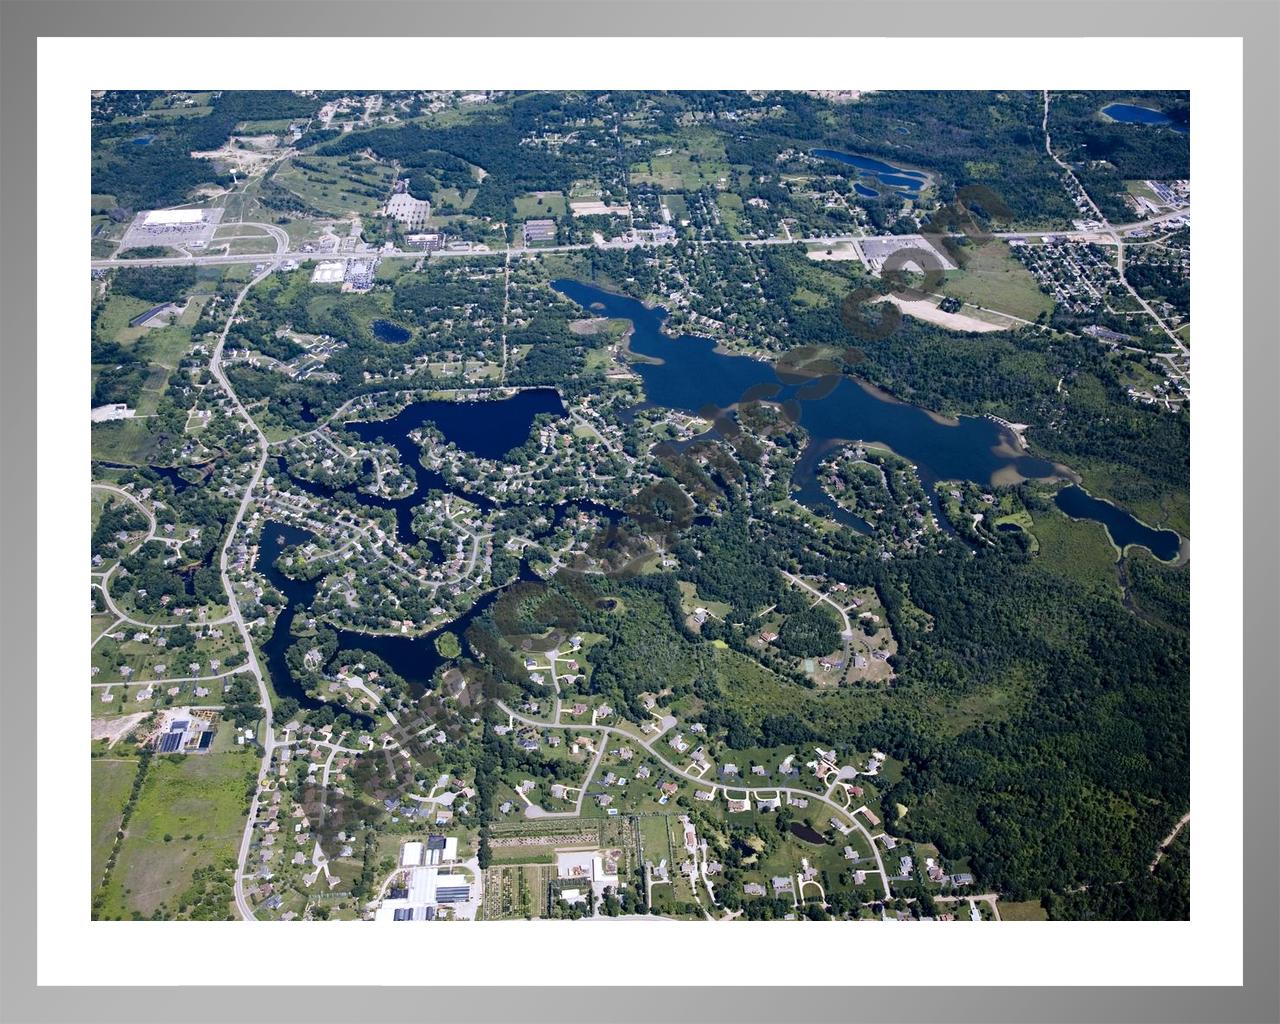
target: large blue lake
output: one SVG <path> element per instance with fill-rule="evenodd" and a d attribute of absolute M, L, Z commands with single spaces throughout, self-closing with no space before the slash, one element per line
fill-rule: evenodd
<path fill-rule="evenodd" d="M 551 285 L 562 294 L 595 314 L 629 320 L 633 326 L 630 350 L 653 361 L 637 361 L 633 368 L 643 378 L 647 400 L 654 405 L 696 413 L 727 409 L 747 397 L 796 404 L 799 423 L 809 432 L 810 442 L 797 463 L 792 482 L 796 498 L 815 510 L 857 529 L 863 524 L 829 500 L 816 481 L 816 469 L 823 456 L 838 444 L 853 441 L 880 442 L 915 464 L 928 494 L 938 480 L 969 480 L 986 486 L 1013 473 L 1028 479 L 1048 479 L 1062 475 L 1051 461 L 1018 452 L 1017 441 L 1008 429 L 990 418 L 964 416 L 947 421 L 915 406 L 894 400 L 844 375 L 829 393 L 806 397 L 806 384 L 781 382 L 772 364 L 760 360 L 717 352 L 713 340 L 693 335 L 671 336 L 660 330 L 668 311 L 578 281 L 558 280 Z M 1115 505 L 1093 499 L 1079 488 L 1065 489 L 1068 514 L 1104 522 L 1119 546 L 1131 543 L 1147 546 L 1160 558 L 1174 558 L 1181 544 L 1176 532 L 1151 530 Z M 1078 501 L 1077 491 L 1089 501 Z"/>
<path fill-rule="evenodd" d="M 438 400 L 413 403 L 390 419 L 345 424 L 346 428 L 367 441 L 382 439 L 393 444 L 405 455 L 413 454 L 404 461 L 417 468 L 419 455 L 417 446 L 407 435 L 429 424 L 435 425 L 446 438 L 463 450 L 483 458 L 498 459 L 526 441 L 534 418 L 541 413 L 562 417 L 566 412 L 558 393 L 552 387 L 518 391 L 511 397 L 496 401 L 461 402 Z"/>
<path fill-rule="evenodd" d="M 1054 464 L 1030 455 L 1007 454 L 1015 441 L 1009 431 L 991 419 L 966 416 L 946 423 L 922 409 L 887 398 L 849 377 L 841 377 L 827 396 L 806 398 L 806 384 L 782 383 L 770 362 L 718 352 L 712 340 L 687 334 L 674 338 L 660 331 L 668 311 L 581 282 L 558 279 L 552 287 L 594 313 L 628 320 L 635 326 L 630 341 L 631 351 L 661 362 L 636 362 L 633 367 L 643 378 L 647 398 L 654 405 L 696 413 L 711 405 L 725 410 L 749 395 L 780 402 L 799 400 L 799 421 L 811 435 L 811 449 L 802 462 L 832 441 L 879 441 L 916 464 L 926 485 L 941 479 L 963 479 L 989 483 L 995 473 L 1011 468 L 1029 479 L 1055 476 Z"/>

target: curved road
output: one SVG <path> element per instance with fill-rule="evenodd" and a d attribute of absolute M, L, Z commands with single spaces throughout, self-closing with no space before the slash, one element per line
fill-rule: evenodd
<path fill-rule="evenodd" d="M 219 567 L 222 584 L 227 596 L 231 619 L 239 630 L 247 653 L 247 670 L 252 673 L 258 686 L 260 703 L 264 713 L 262 725 L 263 755 L 256 788 L 246 820 L 239 851 L 235 880 L 235 902 L 241 917 L 246 920 L 254 920 L 254 913 L 244 894 L 244 879 L 247 859 L 260 797 L 276 744 L 273 729 L 271 700 L 248 628 L 244 620 L 228 570 L 229 553 L 240 529 L 255 490 L 261 479 L 268 455 L 268 441 L 261 429 L 247 412 L 225 375 L 221 363 L 224 346 L 237 309 L 252 288 L 276 269 L 281 256 L 278 252 L 276 257 L 237 294 L 211 356 L 210 371 L 233 404 L 238 414 L 257 436 L 258 459 L 220 552 Z"/>
<path fill-rule="evenodd" d="M 520 715 L 499 699 L 498 706 L 514 720 L 537 728 L 572 729 L 576 731 L 598 731 L 605 735 L 617 735 L 640 745 L 654 758 L 680 778 L 692 783 L 710 787 L 714 794 L 715 788 L 794 795 L 820 801 L 850 821 L 866 840 L 874 857 L 886 899 L 891 898 L 887 875 L 878 849 L 872 836 L 853 814 L 823 794 L 808 790 L 769 785 L 750 785 L 745 782 L 729 786 L 692 777 L 653 748 L 652 744 L 662 733 L 646 740 L 618 727 L 580 724 L 562 725 Z M 584 795 L 590 780 L 590 772 L 582 787 Z M 592 773 L 599 761 L 598 757 L 592 767 Z"/>
<path fill-rule="evenodd" d="M 135 618 L 120 610 L 113 600 L 109 587 L 111 577 L 119 566 L 119 559 L 104 572 L 92 572 L 91 576 L 101 576 L 91 584 L 102 591 L 106 608 L 122 622 L 150 629 L 169 629 L 188 624 L 176 622 L 162 623 L 152 622 Z M 153 540 L 168 543 L 173 539 L 156 536 L 157 521 L 151 510 L 147 508 L 137 496 L 126 490 L 115 485 L 101 482 L 92 482 L 91 489 L 107 491 L 131 501 L 148 520 L 148 532 L 126 554 L 132 554 L 145 544 Z M 200 625 L 215 625 L 230 621 L 230 615 L 217 619 L 200 620 Z"/>

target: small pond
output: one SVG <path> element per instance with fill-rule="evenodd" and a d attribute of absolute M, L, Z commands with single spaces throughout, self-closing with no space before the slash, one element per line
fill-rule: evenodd
<path fill-rule="evenodd" d="M 1103 108 L 1102 113 L 1114 121 L 1129 124 L 1160 127 L 1169 127 L 1183 134 L 1189 133 L 1189 128 L 1185 125 L 1176 122 L 1163 112 L 1142 106 L 1119 103 L 1113 103 Z"/>
<path fill-rule="evenodd" d="M 385 319 L 374 319 L 370 325 L 372 332 L 378 340 L 392 344 L 399 344 L 409 340 L 412 332 L 401 325 Z"/>
<path fill-rule="evenodd" d="M 822 834 L 803 822 L 797 822 L 793 821 L 790 825 L 790 830 L 797 838 L 814 845 L 826 845 L 826 840 Z"/>
<path fill-rule="evenodd" d="M 884 187 L 897 189 L 909 195 L 914 195 L 927 184 L 929 179 L 927 173 L 898 167 L 878 159 L 827 149 L 816 149 L 811 151 L 811 155 L 821 159 L 832 160 L 851 166 L 871 178 Z M 857 193 L 866 196 L 865 191 Z"/>

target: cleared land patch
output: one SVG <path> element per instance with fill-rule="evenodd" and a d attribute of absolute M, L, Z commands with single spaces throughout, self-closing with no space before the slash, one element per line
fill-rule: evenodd
<path fill-rule="evenodd" d="M 1047 316 L 1054 308 L 1053 298 L 1041 291 L 1037 280 L 1013 255 L 1007 244 L 1000 240 L 991 240 L 982 245 L 972 245 L 963 249 L 968 258 L 963 269 L 947 272 L 940 291 L 944 294 L 975 305 L 1034 321 L 1042 312 Z"/>
<path fill-rule="evenodd" d="M 136 912 L 147 918 L 160 911 L 168 917 L 191 880 L 194 870 L 236 854 L 257 762 L 251 751 L 240 750 L 230 753 L 155 758 L 137 802 L 106 896 L 102 917 L 127 918 Z"/>
<path fill-rule="evenodd" d="M 91 876 L 95 887 L 100 881 L 122 820 L 124 806 L 128 799 L 137 771 L 137 760 L 129 758 L 96 758 L 91 763 Z"/>

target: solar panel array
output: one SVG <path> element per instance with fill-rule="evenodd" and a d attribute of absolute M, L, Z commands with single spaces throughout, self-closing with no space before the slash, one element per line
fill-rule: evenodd
<path fill-rule="evenodd" d="M 167 753 L 177 751 L 181 744 L 183 736 L 182 732 L 170 732 L 162 737 L 158 749 L 159 753 Z"/>

